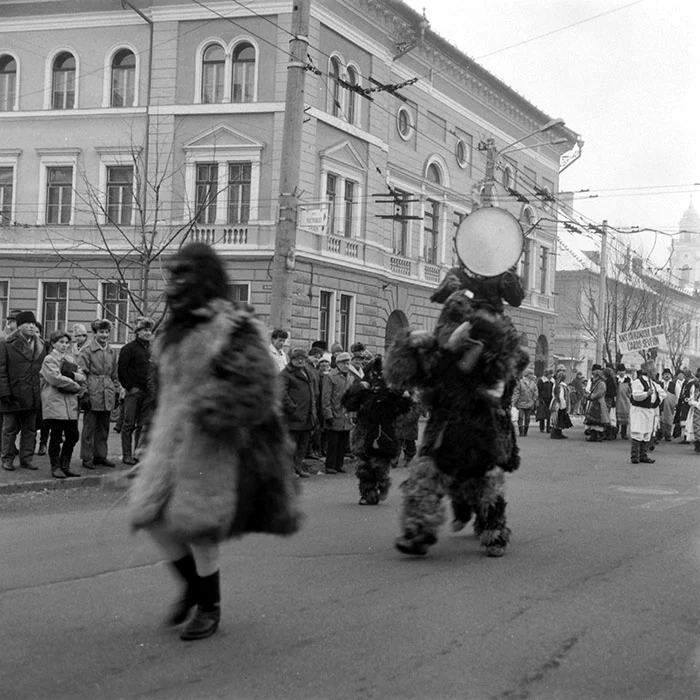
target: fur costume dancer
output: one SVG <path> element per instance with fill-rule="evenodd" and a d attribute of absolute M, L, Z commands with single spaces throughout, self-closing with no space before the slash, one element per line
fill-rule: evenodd
<path fill-rule="evenodd" d="M 419 388 L 430 415 L 419 453 L 408 479 L 402 484 L 403 498 L 401 521 L 403 533 L 396 541 L 397 549 L 408 554 L 425 554 L 437 540 L 438 531 L 445 518 L 442 496 L 449 495 L 453 506 L 453 529 L 460 530 L 473 516 L 476 535 L 489 556 L 502 556 L 511 533 L 505 522 L 504 473 L 515 471 L 519 465 L 519 455 L 510 412 L 510 401 L 515 381 L 527 365 L 528 357 L 520 345 L 518 333 L 510 321 L 495 310 L 500 307 L 491 292 L 499 287 L 492 281 L 483 296 L 492 301 L 475 303 L 478 296 L 468 297 L 460 283 L 444 297 L 445 281 L 432 298 L 445 302 L 434 333 L 418 330 L 397 337 L 387 359 L 385 377 L 391 385 L 404 389 Z M 518 304 L 523 295 L 510 297 Z"/>
<path fill-rule="evenodd" d="M 265 329 L 249 309 L 238 308 L 228 300 L 228 282 L 221 262 L 207 245 L 194 243 L 185 247 L 167 263 L 171 277 L 166 291 L 170 312 L 156 337 L 154 355 L 158 370 L 158 394 L 156 411 L 151 424 L 146 450 L 137 469 L 130 493 L 132 527 L 146 529 L 171 560 L 173 570 L 184 583 L 184 595 L 173 608 L 170 623 L 183 623 L 196 605 L 195 613 L 181 634 L 181 639 L 200 639 L 215 632 L 219 621 L 219 589 L 218 544 L 253 531 L 285 535 L 297 532 L 300 522 L 293 479 L 293 448 L 283 426 L 277 388 L 277 372 L 267 348 Z"/>
<path fill-rule="evenodd" d="M 399 442 L 396 435 L 396 418 L 410 410 L 412 405 L 412 400 L 407 392 L 403 395 L 388 387 L 382 375 L 382 356 L 376 356 L 364 367 L 364 379 L 351 385 L 340 402 L 349 410 L 357 412 L 352 445 L 353 452 L 358 458 L 356 473 L 359 481 L 360 505 L 375 505 L 387 498 L 391 484 L 390 473 L 392 460 L 399 455 Z"/>

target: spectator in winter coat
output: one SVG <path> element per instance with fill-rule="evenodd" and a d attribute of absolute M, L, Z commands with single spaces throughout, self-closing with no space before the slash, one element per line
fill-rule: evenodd
<path fill-rule="evenodd" d="M 524 372 L 521 378 L 517 381 L 512 398 L 512 404 L 518 411 L 518 430 L 520 436 L 527 436 L 531 417 L 537 405 L 539 393 L 533 370 L 528 368 Z"/>
<path fill-rule="evenodd" d="M 571 383 L 570 389 L 571 415 L 581 415 L 581 403 L 583 399 L 585 391 L 585 379 L 582 372 L 578 372 Z"/>
<path fill-rule="evenodd" d="M 71 351 L 71 336 L 66 332 L 58 329 L 49 336 L 49 351 L 42 364 L 40 382 L 43 420 L 49 431 L 48 452 L 51 468 L 51 474 L 54 478 L 77 477 L 81 475 L 71 470 L 70 466 L 73 450 L 79 439 L 78 420 L 78 394 L 84 386 L 86 377 L 79 369 Z"/>
<path fill-rule="evenodd" d="M 38 335 L 36 319 L 31 311 L 17 313 L 17 328 L 0 345 L 0 410 L 3 414 L 2 449 L 2 467 L 8 471 L 14 470 L 13 460 L 16 453 L 15 442 L 18 434 L 20 435 L 19 458 L 20 467 L 33 470 L 38 469 L 33 464 L 33 456 L 35 449 L 37 417 L 41 407 L 40 384 L 40 371 L 45 355 L 45 344 Z"/>
<path fill-rule="evenodd" d="M 340 352 L 336 357 L 336 367 L 323 377 L 322 384 L 322 397 L 323 415 L 327 432 L 327 440 L 325 470 L 327 474 L 341 473 L 346 471 L 343 466 L 344 456 L 349 443 L 350 431 L 353 427 L 349 410 L 342 405 L 341 401 L 346 391 L 355 380 L 354 376 L 349 370 L 351 355 L 346 352 Z"/>
<path fill-rule="evenodd" d="M 622 374 L 622 376 L 618 375 L 618 388 L 616 400 L 616 419 L 620 434 L 621 439 L 628 439 L 628 433 L 630 406 L 631 390 L 631 379 L 626 374 Z"/>
<path fill-rule="evenodd" d="M 550 405 L 552 397 L 552 392 L 554 383 L 553 379 L 554 369 L 545 369 L 543 376 L 537 381 L 538 397 L 536 420 L 539 421 L 540 432 L 550 432 Z"/>
<path fill-rule="evenodd" d="M 93 338 L 84 345 L 78 357 L 78 365 L 87 378 L 87 395 L 90 407 L 85 410 L 81 440 L 81 458 L 83 468 L 92 470 L 97 466 L 115 467 L 115 463 L 108 459 L 108 442 L 111 412 L 115 406 L 118 390 L 117 352 L 110 346 L 108 340 L 112 330 L 112 323 L 106 319 L 97 319 L 91 323 Z"/>
<path fill-rule="evenodd" d="M 146 401 L 148 388 L 148 376 L 150 364 L 150 342 L 154 323 L 148 317 L 138 317 L 134 329 L 136 338 L 121 349 L 118 359 L 118 378 L 124 394 L 124 400 L 123 404 L 124 414 L 121 430 L 122 462 L 127 465 L 134 465 L 137 461 L 133 455 L 140 442 L 144 417 L 144 405 Z"/>
<path fill-rule="evenodd" d="M 285 369 L 279 374 L 282 405 L 288 428 L 296 447 L 294 455 L 294 470 L 299 477 L 305 478 L 310 475 L 304 470 L 303 461 L 306 454 L 312 433 L 318 422 L 317 403 L 318 393 L 318 380 L 316 374 L 305 367 L 308 356 L 308 352 L 303 348 L 297 347 L 290 352 L 290 361 Z"/>
<path fill-rule="evenodd" d="M 555 382 L 552 392 L 552 400 L 550 404 L 550 439 L 566 439 L 567 437 L 562 431 L 571 427 L 572 425 L 568 412 L 569 408 L 569 388 L 565 381 L 566 375 L 565 370 L 558 370 L 554 376 Z"/>
<path fill-rule="evenodd" d="M 289 359 L 283 348 L 290 334 L 286 331 L 281 329 L 276 329 L 272 331 L 271 338 L 271 342 L 269 346 L 269 350 L 274 360 L 279 371 L 281 371 L 288 365 Z"/>
<path fill-rule="evenodd" d="M 591 375 L 590 388 L 586 396 L 587 402 L 586 413 L 584 419 L 584 423 L 587 427 L 588 437 L 585 439 L 589 442 L 605 441 L 606 437 L 606 431 L 610 421 L 608 409 L 605 399 L 606 384 L 602 368 L 598 365 L 594 365 Z"/>

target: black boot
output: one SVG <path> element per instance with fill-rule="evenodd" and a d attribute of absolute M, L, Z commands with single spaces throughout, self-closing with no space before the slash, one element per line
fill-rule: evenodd
<path fill-rule="evenodd" d="M 528 434 L 529 426 L 530 425 L 526 423 L 523 427 L 523 436 L 527 436 Z"/>
<path fill-rule="evenodd" d="M 620 428 L 620 435 L 621 439 L 625 440 L 628 439 L 627 432 L 627 425 L 621 425 Z"/>
<path fill-rule="evenodd" d="M 60 459 L 58 455 L 50 455 L 51 476 L 58 479 L 64 479 L 65 475 L 62 470 L 61 467 Z"/>
<path fill-rule="evenodd" d="M 61 456 L 60 461 L 61 465 L 61 469 L 63 473 L 66 477 L 77 477 L 81 476 L 80 473 L 72 471 L 70 467 L 71 455 L 66 454 Z"/>
<path fill-rule="evenodd" d="M 199 578 L 199 588 L 198 603 L 194 615 L 182 631 L 180 638 L 185 641 L 202 639 L 210 636 L 215 633 L 218 628 L 220 620 L 220 574 L 219 570 L 209 576 Z"/>
<path fill-rule="evenodd" d="M 521 425 L 519 425 L 518 428 L 519 436 L 523 436 L 524 434 L 524 427 Z"/>
<path fill-rule="evenodd" d="M 645 441 L 640 441 L 640 457 L 639 459 L 640 463 L 655 463 L 655 459 L 649 457 L 648 454 L 649 443 Z"/>
<path fill-rule="evenodd" d="M 176 575 L 183 581 L 185 587 L 182 597 L 173 604 L 167 622 L 168 626 L 175 626 L 184 622 L 193 607 L 197 604 L 198 598 L 198 588 L 200 579 L 197 574 L 194 559 L 189 554 L 179 560 L 170 563 L 171 568 L 175 571 Z"/>
<path fill-rule="evenodd" d="M 631 444 L 631 464 L 639 464 L 640 452 L 640 443 L 638 440 L 632 439 Z"/>
<path fill-rule="evenodd" d="M 694 449 L 695 453 L 700 453 L 700 440 L 695 440 L 694 443 Z"/>

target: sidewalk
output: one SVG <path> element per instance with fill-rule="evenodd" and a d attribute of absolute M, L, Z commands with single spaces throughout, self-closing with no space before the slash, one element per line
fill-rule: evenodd
<path fill-rule="evenodd" d="M 34 455 L 33 463 L 38 470 L 19 469 L 17 457 L 15 461 L 15 471 L 9 472 L 0 468 L 0 495 L 20 492 L 49 490 L 102 485 L 106 479 L 113 479 L 117 475 L 132 468 L 121 463 L 121 448 L 120 435 L 113 431 L 113 422 L 110 427 L 110 433 L 108 441 L 108 458 L 116 464 L 116 468 L 110 468 L 102 466 L 96 466 L 95 470 L 83 470 L 79 457 L 80 445 L 76 445 L 71 465 L 73 470 L 82 473 L 80 477 L 60 479 L 53 478 L 50 474 L 50 465 L 48 455 Z"/>

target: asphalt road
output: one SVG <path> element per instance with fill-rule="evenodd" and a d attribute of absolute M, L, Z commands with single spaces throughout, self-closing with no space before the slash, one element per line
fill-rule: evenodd
<path fill-rule="evenodd" d="M 426 558 L 406 558 L 393 549 L 400 494 L 395 488 L 385 505 L 360 508 L 354 476 L 321 476 L 303 481 L 303 505 L 308 517 L 302 533 L 287 539 L 251 535 L 223 549 L 223 613 L 220 631 L 208 640 L 186 644 L 160 623 L 177 590 L 146 536 L 129 534 L 125 510 L 113 491 L 89 489 L 3 496 L 0 504 L 0 696 L 4 700 L 54 699 L 241 700 L 344 700 L 350 698 L 385 700 L 697 700 L 700 696 L 700 602 L 699 557 L 700 461 L 686 445 L 661 445 L 655 465 L 630 465 L 628 443 L 585 444 L 580 428 L 573 428 L 568 441 L 553 441 L 536 432 L 522 441 L 523 467 L 508 479 L 508 512 L 513 540 L 502 560 L 483 557 L 469 529 L 455 535 L 447 530 Z"/>

